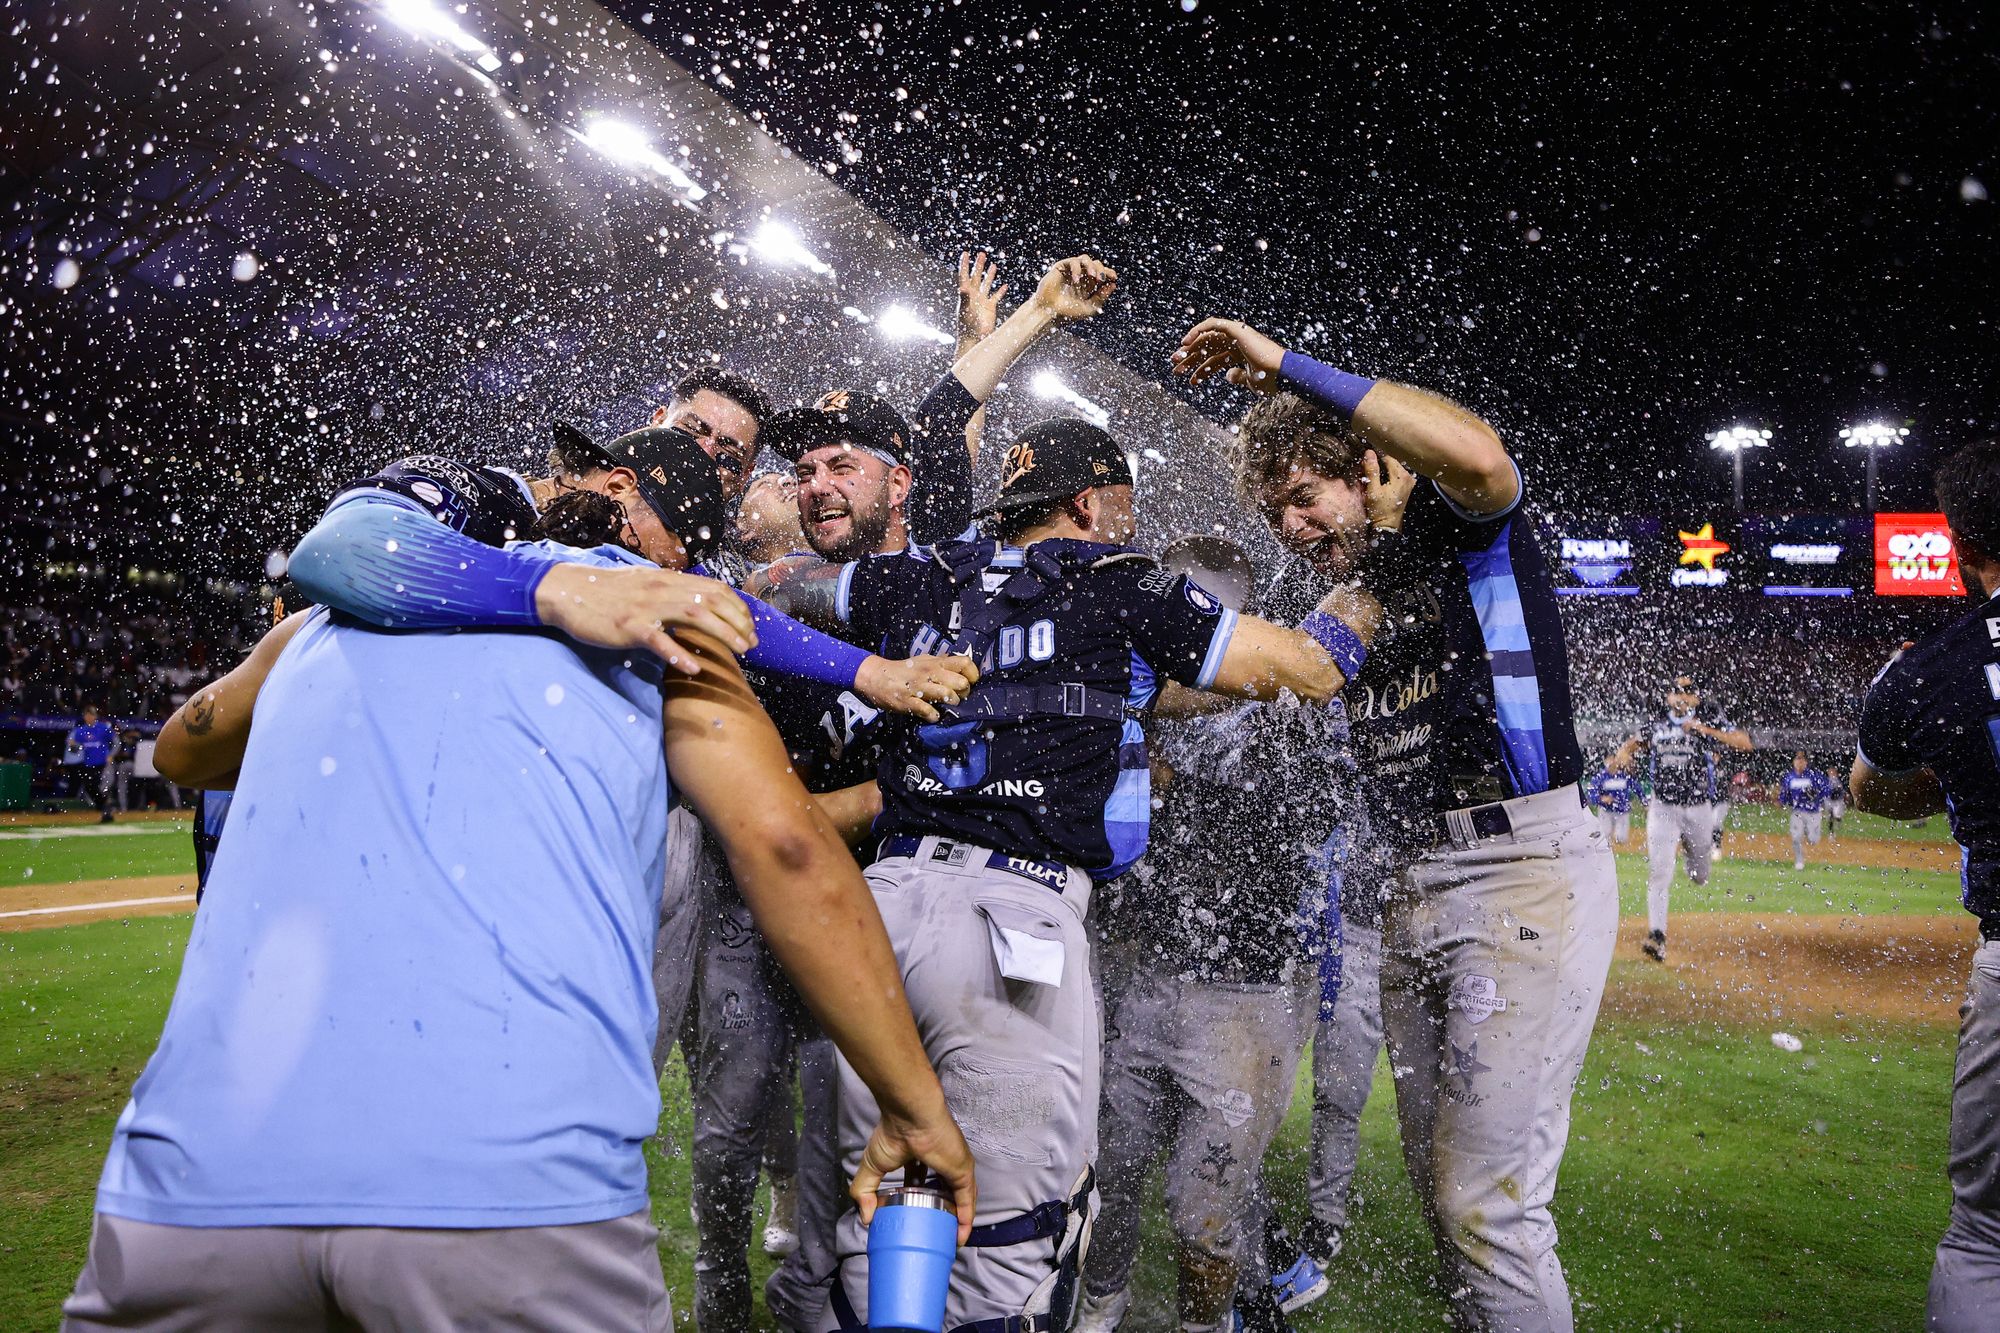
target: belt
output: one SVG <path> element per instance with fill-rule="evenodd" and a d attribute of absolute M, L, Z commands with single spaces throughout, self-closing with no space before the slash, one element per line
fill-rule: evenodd
<path fill-rule="evenodd" d="M 1581 789 L 1574 783 L 1564 787 L 1503 801 L 1470 806 L 1438 813 L 1434 817 L 1433 830 L 1438 846 L 1449 845 L 1460 849 L 1512 837 L 1517 823 L 1509 810 L 1510 805 L 1518 811 L 1525 802 L 1538 801 L 1559 792 L 1567 792 L 1575 801 L 1578 809 L 1584 808 Z"/>
<path fill-rule="evenodd" d="M 1067 864 L 1017 856 L 941 837 L 934 839 L 932 858 L 954 866 L 965 866 L 983 854 L 985 867 L 1019 876 L 1060 894 L 1066 888 L 1072 868 Z M 892 835 L 883 839 L 878 848 L 877 858 L 916 857 L 926 838 L 918 835 Z"/>
<path fill-rule="evenodd" d="M 1980 917 L 1980 933 L 1983 941 L 1993 941 L 2000 940 L 2000 915 L 1989 915 Z"/>

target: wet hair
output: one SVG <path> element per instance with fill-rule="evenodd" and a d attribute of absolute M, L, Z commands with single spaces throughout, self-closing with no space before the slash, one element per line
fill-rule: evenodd
<path fill-rule="evenodd" d="M 1936 473 L 1934 485 L 1937 501 L 1947 523 L 1960 543 L 1987 560 L 2000 559 L 2000 439 L 1990 439 L 1965 446 L 1946 459 Z"/>
<path fill-rule="evenodd" d="M 542 511 L 537 526 L 540 537 L 577 547 L 588 548 L 603 545 L 613 545 L 636 551 L 627 535 L 627 525 L 623 508 L 607 496 L 594 491 L 567 491 L 556 498 Z"/>
<path fill-rule="evenodd" d="M 1304 467 L 1331 479 L 1361 482 L 1364 450 L 1350 435 L 1346 424 L 1337 415 L 1296 394 L 1285 392 L 1258 401 L 1242 417 L 1237 435 L 1229 449 L 1229 460 L 1240 492 L 1251 504 L 1259 503 L 1259 493 L 1269 484 L 1283 480 L 1295 467 Z"/>
<path fill-rule="evenodd" d="M 546 461 L 547 467 L 552 474 L 581 477 L 606 469 L 602 455 L 586 449 L 583 441 L 570 439 L 566 433 L 557 432 L 556 442 L 549 450 Z"/>
<path fill-rule="evenodd" d="M 712 391 L 735 402 L 747 412 L 760 427 L 773 411 L 771 402 L 755 382 L 746 376 L 715 365 L 702 365 L 688 372 L 673 386 L 674 399 L 683 401 L 704 390 Z"/>

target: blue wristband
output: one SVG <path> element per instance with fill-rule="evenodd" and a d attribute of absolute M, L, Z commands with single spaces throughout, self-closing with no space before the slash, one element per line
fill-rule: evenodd
<path fill-rule="evenodd" d="M 1350 419 L 1363 399 L 1376 384 L 1375 380 L 1336 369 L 1298 352 L 1288 350 L 1282 356 L 1280 377 L 1314 400 Z"/>
<path fill-rule="evenodd" d="M 1300 629 L 1326 650 L 1342 673 L 1344 681 L 1352 681 L 1358 674 L 1367 656 L 1367 649 L 1356 632 L 1342 620 L 1328 613 L 1315 611 L 1301 622 Z"/>
<path fill-rule="evenodd" d="M 858 670 L 871 654 L 865 650 L 807 626 L 753 596 L 738 591 L 750 612 L 759 641 L 742 660 L 759 669 L 846 688 L 853 687 Z"/>

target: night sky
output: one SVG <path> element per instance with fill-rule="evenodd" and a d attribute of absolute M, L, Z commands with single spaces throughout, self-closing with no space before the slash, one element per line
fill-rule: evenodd
<path fill-rule="evenodd" d="M 1838 426 L 1866 417 L 1912 425 L 1912 448 L 1883 471 L 1884 505 L 1926 506 L 1923 462 L 1996 424 L 1996 189 L 2000 189 L 2000 56 L 1974 5 L 1951 11 L 1860 3 L 1752 16 L 1655 6 L 1579 22 L 1547 8 L 1161 2 L 1125 5 L 775 3 L 618 1 L 610 7 L 943 259 L 965 244 L 993 247 L 1019 276 L 1057 254 L 1090 247 L 1113 263 L 1130 284 L 1121 311 L 1083 334 L 1139 372 L 1164 376 L 1167 350 L 1193 317 L 1232 313 L 1335 363 L 1446 390 L 1486 413 L 1575 507 L 1643 505 L 1666 489 L 1727 499 L 1727 467 L 1703 446 L 1707 432 L 1741 421 L 1774 429 L 1776 446 L 1751 464 L 1750 506 L 1858 507 L 1861 461 L 1838 446 Z M 1194 396 L 1211 415 L 1233 414 L 1239 400 L 1221 387 Z"/>

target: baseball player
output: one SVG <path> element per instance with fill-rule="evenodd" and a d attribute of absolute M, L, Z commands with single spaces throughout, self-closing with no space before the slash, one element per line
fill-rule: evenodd
<path fill-rule="evenodd" d="M 95 704 L 84 704 L 81 709 L 78 724 L 69 730 L 61 763 L 89 773 L 77 786 L 87 786 L 89 797 L 100 811 L 100 823 L 112 823 L 115 819 L 112 800 L 113 786 L 113 759 L 117 744 L 116 731 L 110 723 L 101 719 Z"/>
<path fill-rule="evenodd" d="M 1609 843 L 1618 844 L 1629 839 L 1632 796 L 1638 784 L 1629 761 L 1614 753 L 1607 757 L 1604 766 L 1591 778 L 1586 791 L 1586 803 L 1597 817 Z"/>
<path fill-rule="evenodd" d="M 1849 801 L 1849 792 L 1845 776 L 1838 768 L 1830 766 L 1822 772 L 1827 784 L 1827 797 L 1828 839 L 1836 838 L 1839 824 L 1847 816 Z"/>
<path fill-rule="evenodd" d="M 1795 754 L 1790 771 L 1781 778 L 1778 785 L 1778 803 L 1789 810 L 1790 835 L 1794 853 L 1796 871 L 1805 869 L 1805 846 L 1818 844 L 1821 838 L 1824 805 L 1830 795 L 1825 776 L 1812 767 L 1807 753 L 1802 750 Z"/>
<path fill-rule="evenodd" d="M 1939 468 L 1934 487 L 1975 609 L 1898 653 L 1871 683 L 1863 703 L 1851 785 L 1855 808 L 1894 819 L 1919 819 L 1944 810 L 1963 853 L 1962 903 L 1979 918 L 1981 942 L 1974 955 L 1961 1025 L 1953 1092 L 1948 1161 L 1953 1198 L 1948 1226 L 1938 1245 L 1929 1291 L 1926 1328 L 1936 1333 L 1970 1333 L 1991 1328 L 2000 1305 L 2000 824 L 2000 822 L 2000 439 L 1961 448 Z"/>
<path fill-rule="evenodd" d="M 1721 749 L 1747 751 L 1753 747 L 1748 733 L 1736 727 L 1717 706 L 1708 703 L 1691 673 L 1676 674 L 1664 695 L 1664 711 L 1620 747 L 1613 759 L 1629 766 L 1641 751 L 1649 756 L 1650 782 L 1646 826 L 1648 861 L 1648 934 L 1641 948 L 1653 961 L 1664 962 L 1670 884 L 1674 873 L 1677 847 L 1685 857 L 1688 877 L 1697 887 L 1707 884 L 1714 850 L 1715 803 L 1724 790 L 1716 782 L 1716 758 Z"/>
<path fill-rule="evenodd" d="M 808 1121 L 801 1145 L 802 1215 L 796 1261 L 784 1264 L 766 1285 L 767 1302 L 777 1318 L 794 1328 L 809 1329 L 819 1318 L 834 1275 L 832 1224 L 839 1202 L 829 1053 L 803 1050 L 813 1037 L 720 865 L 711 858 L 703 878 L 705 934 L 700 947 L 689 1076 L 693 1094 L 696 1314 L 704 1333 L 742 1333 L 751 1315 L 747 1251 L 758 1158 L 797 1049 Z M 809 569 L 957 536 L 970 522 L 968 424 L 1020 355 L 1053 328 L 1097 314 L 1116 289 L 1116 274 L 1085 255 L 1053 264 L 1030 298 L 991 334 L 968 349 L 928 394 L 913 426 L 883 398 L 858 387 L 835 389 L 812 404 L 767 416 L 757 439 L 792 465 L 798 512 L 808 550 L 750 574 L 747 585 L 760 589 Z M 835 790 L 873 777 L 879 747 L 874 737 L 883 709 L 851 691 L 752 676 L 753 687 L 765 701 L 810 791 Z"/>
<path fill-rule="evenodd" d="M 837 830 L 788 772 L 789 758 L 711 633 L 742 643 L 754 632 L 746 607 L 718 584 L 661 569 L 621 548 L 531 543 L 497 551 L 435 521 L 426 505 L 375 488 L 345 491 L 293 553 L 292 576 L 325 605 L 271 631 L 283 646 L 253 689 L 230 677 L 205 691 L 211 719 L 191 741 L 199 774 L 165 757 L 171 776 L 191 783 L 240 764 L 239 812 L 219 850 L 164 1034 L 116 1128 L 100 1186 L 90 1257 L 64 1310 L 68 1329 L 523 1325 L 671 1329 L 641 1151 L 661 1112 L 648 1057 L 656 1002 L 647 985 L 671 784 L 709 816 L 800 986 L 888 1111 L 862 1176 L 922 1159 L 972 1197 L 971 1163 L 893 983 L 854 990 L 849 968 L 895 965 Z M 720 498 L 710 462 L 677 432 L 665 432 L 642 527 L 676 568 L 720 529 Z M 669 627 L 681 669 L 662 665 Z"/>
<path fill-rule="evenodd" d="M 1463 408 L 1417 389 L 1347 373 L 1301 355 L 1238 321 L 1207 319 L 1188 330 L 1174 356 L 1175 368 L 1196 382 L 1223 371 L 1232 383 L 1268 395 L 1244 416 L 1235 453 L 1239 485 L 1288 547 L 1332 578 L 1366 565 L 1369 589 L 1384 603 L 1383 629 L 1346 694 L 1363 798 L 1373 836 L 1407 861 L 1384 900 L 1381 993 L 1407 1163 L 1444 1259 L 1458 1327 L 1565 1331 L 1574 1323 L 1549 1209 L 1565 1140 L 1570 1099 L 1595 1018 L 1614 942 L 1617 908 L 1612 856 L 1581 797 L 1582 761 L 1574 733 L 1558 600 L 1525 503 L 1526 483 L 1491 428 Z M 1364 504 L 1367 450 L 1393 457 L 1424 479 L 1397 528 L 1371 529 Z"/>
<path fill-rule="evenodd" d="M 991 541 L 951 543 L 853 562 L 779 585 L 771 597 L 810 622 L 832 617 L 864 641 L 973 656 L 986 683 L 936 725 L 897 729 L 877 771 L 884 809 L 874 829 L 882 838 L 869 874 L 933 1060 L 982 1162 L 981 1216 L 954 1268 L 946 1328 L 1067 1327 L 1089 1229 L 1101 1054 L 1083 921 L 1094 881 L 1122 873 L 1144 852 L 1151 811 L 1148 760 L 1140 718 L 1165 679 L 1238 697 L 1273 697 L 1281 690 L 1324 703 L 1363 658 L 1372 620 L 1347 602 L 1331 602 L 1296 632 L 1229 611 L 1215 596 L 1126 546 L 1134 534 L 1131 472 L 1115 440 L 1087 422 L 1058 418 L 1027 428 L 1007 450 Z M 863 1230 L 851 1213 L 838 1226 L 839 1275 L 821 1331 L 866 1323 L 867 1261 Z M 868 1093 L 842 1070 L 841 1148 L 853 1163 L 870 1113 Z"/>
<path fill-rule="evenodd" d="M 1077 1333 L 1110 1333 L 1128 1310 L 1148 1168 L 1163 1154 L 1168 1218 L 1176 1244 L 1180 1320 L 1184 1328 L 1220 1328 L 1236 1306 L 1249 1329 L 1273 1330 L 1328 1289 L 1324 1272 L 1312 1261 L 1265 1257 L 1260 1167 L 1291 1100 L 1299 1060 L 1316 1011 L 1321 953 L 1337 990 L 1339 922 L 1325 847 L 1345 820 L 1352 775 L 1344 713 L 1328 708 L 1251 703 L 1220 713 L 1156 721 L 1147 729 L 1155 782 L 1164 781 L 1149 853 L 1094 912 L 1094 952 L 1105 1012 L 1098 1177 L 1102 1201 L 1087 1265 Z M 1246 610 L 1252 570 L 1240 547 L 1219 537 L 1195 536 L 1172 542 L 1161 555 L 1161 569 L 1186 575 L 1233 611 Z M 1318 949 L 1304 948 L 1310 921 Z"/>

